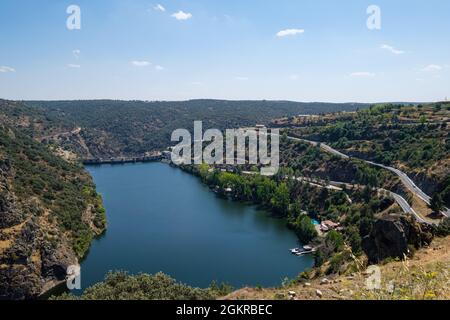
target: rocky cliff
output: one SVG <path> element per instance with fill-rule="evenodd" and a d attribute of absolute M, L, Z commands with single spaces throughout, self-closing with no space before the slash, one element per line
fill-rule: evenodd
<path fill-rule="evenodd" d="M 34 298 L 57 283 L 65 280 L 67 267 L 78 264 L 78 260 L 87 250 L 93 237 L 104 230 L 106 225 L 103 207 L 89 175 L 78 165 L 69 163 L 54 155 L 44 146 L 35 142 L 22 133 L 0 124 L 0 299 L 25 299 Z"/>
<path fill-rule="evenodd" d="M 409 255 L 411 251 L 422 247 L 431 243 L 433 239 L 433 233 L 431 227 L 417 222 L 413 217 L 407 216 L 388 216 L 376 221 L 369 236 L 364 238 L 362 244 L 363 248 L 369 259 L 369 262 L 377 263 L 387 258 L 394 257 L 402 258 Z"/>

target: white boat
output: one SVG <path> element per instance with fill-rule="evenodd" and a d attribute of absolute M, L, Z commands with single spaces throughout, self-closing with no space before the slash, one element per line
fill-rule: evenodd
<path fill-rule="evenodd" d="M 291 253 L 297 256 L 300 256 L 313 253 L 317 251 L 317 249 L 311 246 L 304 246 L 303 248 L 299 248 L 291 249 L 290 250 Z"/>

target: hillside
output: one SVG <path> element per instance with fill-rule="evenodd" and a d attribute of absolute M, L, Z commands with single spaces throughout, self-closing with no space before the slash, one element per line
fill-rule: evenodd
<path fill-rule="evenodd" d="M 141 156 L 147 152 L 164 149 L 170 145 L 170 136 L 175 129 L 182 128 L 193 130 L 194 121 L 203 121 L 204 128 L 214 128 L 223 129 L 249 126 L 258 123 L 267 123 L 273 118 L 303 114 L 315 114 L 345 110 L 350 111 L 367 106 L 362 104 L 299 103 L 295 102 L 273 101 L 233 101 L 211 100 L 196 100 L 176 102 L 114 101 L 110 100 L 96 100 L 92 101 L 31 101 L 20 103 L 20 110 L 16 108 L 16 118 L 20 119 L 19 123 L 27 125 L 27 129 L 35 138 L 45 142 L 54 142 L 84 158 L 103 158 L 125 156 Z M 17 116 L 20 111 L 22 116 Z"/>
<path fill-rule="evenodd" d="M 311 140 L 323 142 L 348 155 L 395 167 L 407 173 L 417 184 L 423 190 L 430 195 L 439 194 L 445 204 L 450 205 L 450 137 L 450 102 L 411 106 L 390 104 L 374 106 L 368 109 L 352 113 L 344 113 L 332 114 L 321 117 L 298 117 L 276 120 L 272 124 L 289 129 L 288 134 Z"/>
<path fill-rule="evenodd" d="M 432 211 L 421 201 L 417 202 L 398 176 L 389 171 L 357 159 L 367 159 L 403 169 L 427 190 L 447 201 L 450 193 L 448 104 L 419 106 L 383 105 L 353 112 L 338 112 L 344 110 L 355 110 L 365 105 L 304 104 L 287 102 L 223 101 L 201 100 L 183 102 L 95 101 L 17 102 L 0 100 L 0 165 L 1 173 L 0 218 L 0 297 L 19 299 L 33 297 L 63 278 L 67 265 L 74 264 L 86 253 L 93 238 L 105 229 L 106 223 L 102 203 L 89 176 L 75 158 L 101 158 L 137 155 L 168 147 L 171 131 L 178 128 L 191 128 L 194 120 L 204 120 L 204 127 L 233 128 L 261 123 L 281 127 L 285 132 L 281 139 L 281 169 L 276 176 L 269 178 L 243 172 L 258 169 L 250 166 L 242 168 L 195 166 L 182 168 L 196 175 L 215 192 L 238 201 L 254 203 L 287 220 L 302 242 L 316 247 L 314 274 L 303 274 L 311 281 L 310 288 L 321 275 L 338 279 L 340 274 L 355 273 L 360 266 L 354 261 L 361 261 L 361 266 L 407 257 L 412 260 L 415 251 L 430 245 L 434 237 L 448 235 L 448 219 L 440 226 L 432 225 L 420 224 L 405 210 L 392 193 L 403 196 L 424 218 Z M 153 283 L 159 277 L 168 285 L 167 294 L 175 287 L 188 295 L 204 297 L 211 293 L 181 286 L 165 276 L 129 276 L 118 273 L 110 275 L 105 284 L 98 285 L 91 295 L 122 295 L 107 283 L 136 286 L 140 281 Z M 310 141 L 324 142 L 352 156 L 344 158 L 323 149 Z M 335 230 L 322 232 L 311 220 L 330 221 L 336 225 Z M 152 293 L 138 291 L 137 296 L 152 299 Z M 291 137 L 300 137 L 311 141 L 300 140 Z M 297 116 L 306 113 L 316 114 L 307 116 Z M 249 289 L 252 294 L 260 290 Z"/>
<path fill-rule="evenodd" d="M 106 221 L 101 199 L 97 194 L 91 178 L 81 166 L 67 162 L 53 154 L 46 146 L 39 144 L 20 131 L 11 128 L 0 123 L 0 299 L 22 299 L 35 297 L 58 282 L 65 279 L 67 266 L 78 264 L 78 260 L 86 253 L 94 236 L 100 234 L 106 228 Z"/>

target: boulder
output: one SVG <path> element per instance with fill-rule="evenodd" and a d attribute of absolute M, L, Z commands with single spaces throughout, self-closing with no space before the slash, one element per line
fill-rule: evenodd
<path fill-rule="evenodd" d="M 316 295 L 320 298 L 324 297 L 323 296 L 323 294 L 321 290 L 317 289 L 316 291 Z"/>
<path fill-rule="evenodd" d="M 418 223 L 412 216 L 388 216 L 376 221 L 370 234 L 363 239 L 362 246 L 364 251 L 367 255 L 370 263 L 377 263 L 387 258 L 401 258 L 411 253 L 409 249 L 412 247 L 417 249 L 423 246 L 430 244 L 433 238 L 431 227 Z"/>

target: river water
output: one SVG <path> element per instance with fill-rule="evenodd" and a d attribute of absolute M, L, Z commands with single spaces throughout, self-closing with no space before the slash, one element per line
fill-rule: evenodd
<path fill-rule="evenodd" d="M 125 270 L 135 274 L 142 272 L 152 274 L 161 271 L 184 283 L 199 287 L 207 287 L 214 280 L 219 283 L 226 282 L 236 288 L 247 286 L 279 286 L 285 277 L 293 278 L 313 264 L 312 257 L 297 257 L 290 254 L 289 249 L 299 245 L 295 234 L 286 227 L 286 222 L 269 216 L 266 212 L 254 206 L 220 198 L 201 183 L 199 179 L 178 169 L 162 163 L 89 166 L 88 171 L 92 174 L 98 191 L 103 197 L 108 219 L 108 229 L 105 235 L 94 241 L 89 253 L 81 265 L 82 283 L 83 289 L 103 280 L 106 273 L 111 270 Z"/>

